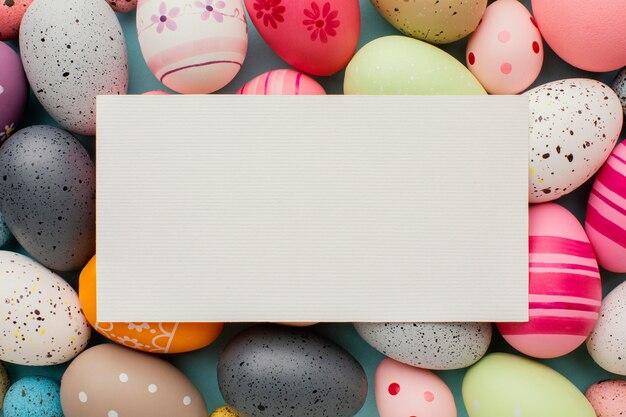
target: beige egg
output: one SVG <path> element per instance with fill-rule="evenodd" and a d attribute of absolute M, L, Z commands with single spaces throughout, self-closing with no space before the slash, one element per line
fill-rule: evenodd
<path fill-rule="evenodd" d="M 469 0 L 465 1 L 451 0 L 441 0 L 437 1 L 429 0 L 370 0 L 385 19 L 403 34 L 435 44 L 444 44 L 456 41 L 467 36 L 475 30 L 487 6 L 487 0 Z"/>
<path fill-rule="evenodd" d="M 200 392 L 186 376 L 171 364 L 157 357 L 112 344 L 104 344 L 90 348 L 78 356 L 69 366 L 63 376 L 61 383 L 61 403 L 65 417 L 206 417 L 208 413 L 206 404 Z"/>

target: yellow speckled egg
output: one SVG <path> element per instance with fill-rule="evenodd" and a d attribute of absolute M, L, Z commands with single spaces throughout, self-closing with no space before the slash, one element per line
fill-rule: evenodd
<path fill-rule="evenodd" d="M 218 408 L 212 413 L 211 413 L 210 417 L 239 417 L 234 410 L 227 405 L 225 405 Z"/>

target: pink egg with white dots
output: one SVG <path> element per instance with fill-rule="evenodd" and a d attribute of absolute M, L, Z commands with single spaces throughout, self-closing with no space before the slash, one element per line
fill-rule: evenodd
<path fill-rule="evenodd" d="M 375 374 L 375 394 L 377 407 L 380 417 L 456 417 L 457 413 L 454 398 L 449 388 L 444 381 L 431 371 L 410 366 L 385 357 L 379 365 Z"/>
<path fill-rule="evenodd" d="M 498 0 L 488 6 L 481 22 L 475 32 L 469 38 L 466 57 L 468 68 L 490 94 L 516 94 L 523 91 L 533 83 L 539 74 L 543 63 L 543 46 L 540 33 L 533 18 L 525 6 L 516 0 Z"/>

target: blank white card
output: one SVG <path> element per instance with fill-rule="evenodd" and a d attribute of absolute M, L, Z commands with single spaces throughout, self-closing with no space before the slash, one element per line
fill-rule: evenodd
<path fill-rule="evenodd" d="M 443 97 L 397 96 L 99 96 L 97 106 L 97 302 L 99 321 L 147 322 L 200 321 L 526 321 L 528 316 L 527 194 L 528 190 L 528 98 L 519 96 Z"/>

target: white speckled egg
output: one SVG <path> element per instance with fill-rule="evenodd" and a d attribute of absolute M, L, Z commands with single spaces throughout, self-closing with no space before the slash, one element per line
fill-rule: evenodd
<path fill-rule="evenodd" d="M 0 316 L 3 322 L 0 332 L 0 360 L 21 365 L 41 366 L 58 364 L 71 360 L 86 347 L 90 336 L 90 328 L 81 310 L 78 295 L 70 285 L 60 277 L 28 257 L 9 251 L 0 251 Z"/>
<path fill-rule="evenodd" d="M 37 0 L 28 9 L 22 21 L 19 40 L 23 65 L 32 90 L 46 111 L 65 129 L 77 134 L 94 135 L 96 126 L 95 104 L 97 95 L 115 94 L 126 94 L 128 81 L 128 59 L 125 41 L 119 21 L 110 6 L 103 0 Z"/>
<path fill-rule="evenodd" d="M 587 342 L 588 351 L 595 362 L 607 371 L 626 376 L 626 282 L 622 282 L 603 299 L 599 319 Z"/>
<path fill-rule="evenodd" d="M 138 0 L 136 22 L 139 42 L 143 56 L 149 69 L 161 83 L 175 91 L 187 94 L 202 94 L 214 92 L 228 84 L 240 70 L 246 55 L 248 43 L 247 24 L 241 0 Z"/>
<path fill-rule="evenodd" d="M 596 80 L 579 78 L 554 81 L 535 88 L 525 93 L 530 99 L 529 161 L 530 165 L 529 200 L 532 204 L 554 200 L 573 191 L 590 178 L 603 164 L 613 149 L 621 131 L 623 119 L 621 104 L 615 93 L 606 85 Z"/>
<path fill-rule="evenodd" d="M 492 336 L 492 328 L 491 323 L 354 323 L 354 326 L 361 337 L 370 345 L 385 355 L 402 363 L 421 368 L 437 370 L 447 370 L 467 367 L 475 363 L 487 352 Z"/>

